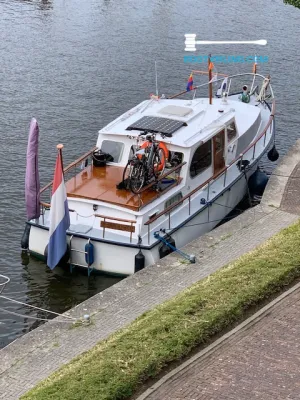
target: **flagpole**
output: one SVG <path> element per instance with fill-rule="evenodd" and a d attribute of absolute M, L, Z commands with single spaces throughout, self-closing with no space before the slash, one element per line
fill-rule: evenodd
<path fill-rule="evenodd" d="M 158 84 L 157 69 L 157 63 L 155 60 L 155 73 L 156 87 L 156 96 L 158 96 Z"/>
<path fill-rule="evenodd" d="M 208 71 L 209 83 L 210 81 L 209 86 L 209 103 L 211 106 L 212 102 L 212 81 L 211 83 L 212 77 L 212 69 L 210 68 L 211 58 L 211 54 L 209 54 L 208 57 Z"/>
<path fill-rule="evenodd" d="M 64 177 L 63 159 L 62 152 L 62 150 L 64 146 L 63 144 L 59 144 L 56 146 L 59 154 L 60 154 L 61 159 L 62 173 Z"/>

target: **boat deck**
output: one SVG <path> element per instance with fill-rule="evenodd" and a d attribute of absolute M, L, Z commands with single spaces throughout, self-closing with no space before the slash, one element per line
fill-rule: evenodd
<path fill-rule="evenodd" d="M 137 211 L 157 198 L 162 192 L 158 192 L 150 188 L 146 190 L 139 195 L 134 194 L 129 190 L 121 189 L 117 189 L 116 185 L 122 181 L 123 175 L 123 168 L 115 166 L 109 165 L 102 167 L 95 167 L 91 166 L 88 166 L 82 171 L 66 182 L 67 197 L 82 198 L 92 200 L 97 200 L 124 207 Z M 174 183 L 163 190 L 164 192 L 174 186 Z"/>

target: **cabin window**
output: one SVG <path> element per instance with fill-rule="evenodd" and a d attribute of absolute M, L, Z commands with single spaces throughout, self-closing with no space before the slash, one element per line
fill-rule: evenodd
<path fill-rule="evenodd" d="M 183 198 L 183 196 L 181 192 L 178 193 L 165 202 L 165 209 L 166 209 L 172 205 L 173 204 L 179 201 Z M 182 203 L 183 202 L 179 203 L 176 207 L 173 208 L 175 208 L 181 205 Z"/>
<path fill-rule="evenodd" d="M 190 173 L 191 177 L 194 177 L 198 175 L 205 170 L 211 165 L 212 159 L 211 140 L 209 140 L 209 141 L 199 146 L 196 150 L 193 156 L 190 167 Z"/>
<path fill-rule="evenodd" d="M 227 127 L 227 135 L 228 143 L 229 143 L 236 138 L 237 134 L 237 132 L 235 122 L 230 123 Z"/>
<path fill-rule="evenodd" d="M 113 158 L 112 162 L 116 163 L 120 162 L 124 146 L 125 145 L 121 142 L 117 142 L 109 140 L 103 140 L 101 147 L 102 152 L 107 153 L 113 157 Z"/>

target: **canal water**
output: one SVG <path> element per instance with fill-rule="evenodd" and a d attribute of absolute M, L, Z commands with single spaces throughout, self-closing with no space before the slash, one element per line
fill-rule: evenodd
<path fill-rule="evenodd" d="M 19 301 L 58 312 L 62 312 L 115 283 L 119 279 L 100 276 L 89 277 L 77 272 L 71 274 L 58 268 L 52 272 L 41 262 L 31 259 L 21 258 L 20 243 L 25 221 L 24 182 L 28 130 L 31 117 L 36 117 L 40 126 L 40 148 L 39 155 L 41 182 L 45 185 L 52 177 L 56 153 L 56 143 L 63 143 L 65 165 L 93 147 L 96 141 L 98 129 L 142 100 L 149 98 L 149 94 L 155 92 L 154 62 L 157 60 L 159 93 L 171 94 L 184 90 L 191 69 L 205 69 L 206 65 L 184 63 L 184 33 L 195 33 L 203 40 L 247 40 L 268 39 L 267 47 L 249 45 L 202 47 L 196 54 L 257 55 L 269 56 L 269 61 L 258 69 L 263 73 L 270 73 L 277 100 L 277 148 L 282 156 L 298 137 L 300 121 L 299 106 L 300 77 L 299 64 L 300 10 L 283 4 L 282 0 L 249 1 L 239 0 L 225 0 L 221 2 L 180 0 L 121 0 L 0 0 L 0 141 L 1 194 L 0 199 L 0 273 L 11 277 L 11 282 L 3 294 Z M 0 348 L 37 326 L 39 322 L 27 317 L 44 317 L 48 315 L 0 299 L 0 307 L 26 317 L 20 317 L 0 310 Z M 251 72 L 251 64 L 216 64 L 218 71 L 228 73 Z M 268 162 L 263 166 L 270 172 L 272 167 Z"/>

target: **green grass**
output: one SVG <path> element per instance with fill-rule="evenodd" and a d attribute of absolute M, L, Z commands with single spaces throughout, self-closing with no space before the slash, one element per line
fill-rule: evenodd
<path fill-rule="evenodd" d="M 155 377 L 166 365 L 185 356 L 197 345 L 206 342 L 208 338 L 228 327 L 241 318 L 249 307 L 258 304 L 290 283 L 300 275 L 300 223 L 298 222 L 292 226 L 282 231 L 258 248 L 184 291 L 169 301 L 142 315 L 126 328 L 121 330 L 63 367 L 24 396 L 21 399 L 41 400 L 60 399 L 110 400 L 127 399 L 148 377 Z M 88 331 L 83 331 L 83 335 L 88 335 Z"/>
<path fill-rule="evenodd" d="M 300 8 L 300 0 L 284 0 L 284 3 L 292 5 L 296 7 Z"/>

